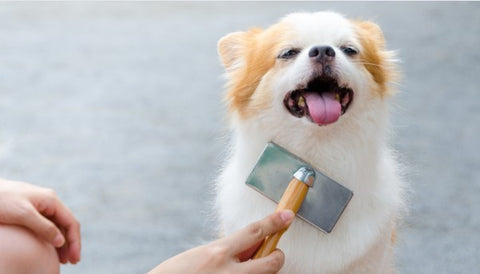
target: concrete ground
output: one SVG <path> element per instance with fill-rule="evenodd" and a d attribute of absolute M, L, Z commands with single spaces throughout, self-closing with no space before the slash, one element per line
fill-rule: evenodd
<path fill-rule="evenodd" d="M 295 11 L 335 10 L 352 17 L 372 19 L 382 25 L 390 49 L 397 49 L 404 75 L 395 104 L 393 123 L 396 132 L 394 143 L 409 171 L 408 179 L 411 184 L 410 213 L 400 230 L 397 254 L 400 273 L 471 273 L 480 268 L 480 109 L 480 3 L 361 3 L 313 3 L 264 3 L 0 3 L 0 176 L 54 188 L 82 223 L 83 243 L 82 261 L 78 265 L 62 267 L 62 273 L 142 273 L 174 254 L 213 237 L 214 222 L 209 215 L 212 196 L 212 183 L 225 151 L 224 109 L 222 105 L 222 70 L 216 54 L 216 41 L 225 34 L 254 25 L 267 26 L 285 14 Z"/>

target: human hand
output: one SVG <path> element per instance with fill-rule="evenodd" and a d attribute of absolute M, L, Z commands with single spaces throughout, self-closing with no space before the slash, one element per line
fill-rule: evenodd
<path fill-rule="evenodd" d="M 71 212 L 60 200 L 53 190 L 32 185 L 27 183 L 0 179 L 0 224 L 24 226 L 32 231 L 38 236 L 56 247 L 60 262 L 65 263 L 69 262 L 73 264 L 77 263 L 80 259 L 81 246 L 80 233 L 80 225 Z"/>
<path fill-rule="evenodd" d="M 253 255 L 260 245 L 265 237 L 286 228 L 292 221 L 294 217 L 294 213 L 289 210 L 277 212 L 257 222 L 253 223 L 232 235 L 215 241 L 208 244 L 191 249 L 167 260 L 149 272 L 149 274 L 172 273 L 277 273 L 283 265 L 284 261 L 284 253 L 278 249 L 265 257 L 253 260 L 249 260 Z"/>

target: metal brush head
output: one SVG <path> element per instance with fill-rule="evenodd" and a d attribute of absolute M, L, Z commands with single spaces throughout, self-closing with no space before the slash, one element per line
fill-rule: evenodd
<path fill-rule="evenodd" d="M 257 163 L 247 179 L 246 184 L 259 192 L 268 198 L 278 203 L 294 174 L 299 168 L 307 166 L 315 170 L 316 178 L 297 214 L 300 218 L 327 233 L 330 233 L 346 207 L 353 195 L 352 191 L 336 182 L 317 170 L 307 163 L 278 145 L 270 142 L 266 146 Z"/>

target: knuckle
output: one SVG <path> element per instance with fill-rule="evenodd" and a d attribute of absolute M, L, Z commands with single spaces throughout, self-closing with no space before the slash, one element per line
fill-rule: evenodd
<path fill-rule="evenodd" d="M 53 198 L 57 198 L 58 196 L 55 190 L 49 188 L 46 188 L 45 187 L 44 192 L 48 197 Z"/>
<path fill-rule="evenodd" d="M 31 206 L 27 203 L 21 203 L 16 209 L 16 211 L 14 217 L 15 221 L 21 222 L 22 223 L 24 222 L 34 214 L 32 206 Z"/>
<path fill-rule="evenodd" d="M 75 230 L 80 231 L 81 225 L 79 221 L 73 216 L 72 215 L 71 219 L 69 219 L 70 224 L 66 226 L 66 229 L 73 230 Z"/>
<path fill-rule="evenodd" d="M 275 255 L 271 257 L 267 263 L 269 267 L 272 271 L 279 271 L 282 267 L 284 263 L 284 256 L 282 252 L 275 252 Z"/>
<path fill-rule="evenodd" d="M 228 258 L 229 253 L 229 249 L 228 246 L 224 245 L 216 244 L 210 244 L 212 245 L 208 245 L 204 253 L 204 262 L 209 265 L 214 266 L 218 266 L 223 264 Z"/>
<path fill-rule="evenodd" d="M 264 238 L 264 230 L 260 223 L 257 222 L 257 223 L 252 224 L 247 228 L 248 234 L 252 235 L 255 239 L 260 240 Z"/>

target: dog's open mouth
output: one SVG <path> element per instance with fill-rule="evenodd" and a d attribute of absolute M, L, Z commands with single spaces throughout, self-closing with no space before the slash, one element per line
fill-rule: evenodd
<path fill-rule="evenodd" d="M 306 116 L 312 121 L 319 125 L 325 125 L 330 124 L 338 120 L 340 116 L 346 112 L 351 102 L 352 102 L 354 93 L 352 89 L 345 87 L 340 87 L 335 79 L 330 77 L 316 77 L 308 83 L 306 88 L 294 90 L 287 93 L 284 99 L 284 105 L 293 116 L 301 118 L 301 117 Z"/>

